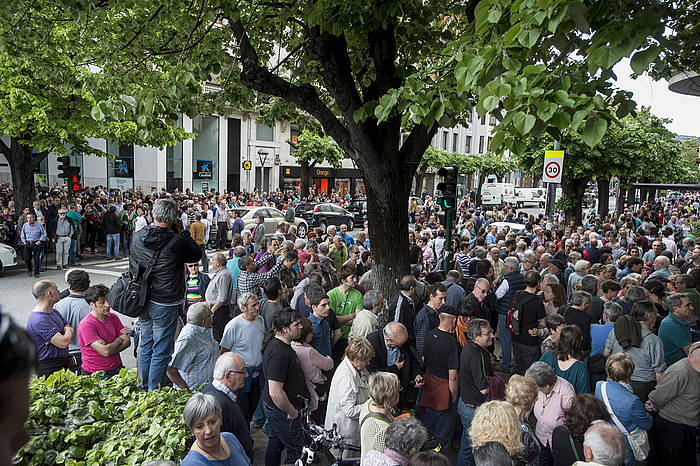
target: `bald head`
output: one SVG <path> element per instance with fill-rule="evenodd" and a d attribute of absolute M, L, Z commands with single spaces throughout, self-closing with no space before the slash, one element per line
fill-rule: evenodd
<path fill-rule="evenodd" d="M 214 266 L 218 269 L 225 267 L 226 263 L 226 258 L 223 253 L 216 253 L 212 258 L 212 262 Z"/>

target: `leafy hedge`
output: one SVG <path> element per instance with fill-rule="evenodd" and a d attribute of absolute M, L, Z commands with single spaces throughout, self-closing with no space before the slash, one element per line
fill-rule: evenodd
<path fill-rule="evenodd" d="M 137 465 L 146 460 L 161 459 L 179 462 L 187 452 L 191 434 L 182 421 L 182 412 L 190 393 L 165 388 L 152 392 L 145 392 L 139 388 L 139 382 L 134 371 L 123 369 L 120 374 L 108 380 L 100 380 L 98 376 L 76 376 L 68 371 L 57 372 L 46 379 L 34 378 L 30 385 L 32 400 L 27 424 L 31 437 L 30 442 L 18 453 L 19 465 L 49 465 L 54 464 L 79 465 Z"/>

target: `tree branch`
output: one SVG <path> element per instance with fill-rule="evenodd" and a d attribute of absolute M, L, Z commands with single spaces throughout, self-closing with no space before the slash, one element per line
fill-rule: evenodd
<path fill-rule="evenodd" d="M 407 165 L 418 167 L 425 151 L 429 145 L 439 126 L 435 123 L 429 128 L 421 124 L 414 126 L 399 151 L 400 156 L 404 159 Z"/>
<path fill-rule="evenodd" d="M 391 23 L 386 28 L 378 28 L 368 34 L 368 45 L 376 73 L 376 78 L 363 92 L 366 101 L 378 100 L 383 95 L 390 89 L 399 87 L 401 83 L 401 79 L 397 75 L 395 63 L 396 62 L 397 50 L 394 32 L 395 24 Z"/>
<path fill-rule="evenodd" d="M 242 83 L 254 90 L 288 100 L 307 112 L 319 121 L 326 133 L 330 136 L 348 153 L 354 154 L 349 131 L 340 122 L 327 105 L 322 101 L 313 87 L 309 84 L 295 85 L 272 73 L 265 67 L 260 65 L 259 57 L 247 34 L 243 23 L 224 14 L 229 24 L 239 45 L 241 70 L 240 77 Z"/>

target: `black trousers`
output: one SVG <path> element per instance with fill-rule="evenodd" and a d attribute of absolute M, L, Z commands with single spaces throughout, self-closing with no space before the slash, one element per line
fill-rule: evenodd
<path fill-rule="evenodd" d="M 695 432 L 695 428 L 693 427 L 669 421 L 657 414 L 655 421 L 654 429 L 655 437 L 655 457 L 658 459 L 663 459 L 663 463 L 670 465 L 697 466 L 697 460 L 695 452 L 696 448 Z"/>
<path fill-rule="evenodd" d="M 260 387 L 261 376 L 259 375 L 251 380 L 250 390 L 244 393 L 242 389 L 236 392 L 237 402 L 249 427 L 261 396 L 261 385 Z"/>
<path fill-rule="evenodd" d="M 227 222 L 217 222 L 217 233 L 216 240 L 218 249 L 226 249 L 227 237 Z"/>
<path fill-rule="evenodd" d="M 33 268 L 33 273 L 39 273 L 41 265 L 41 253 L 45 244 L 42 243 L 38 245 L 34 243 L 28 243 L 24 245 L 23 252 L 23 257 L 28 271 L 31 272 Z"/>
<path fill-rule="evenodd" d="M 513 374 L 524 375 L 525 371 L 529 368 L 531 364 L 539 360 L 541 353 L 539 345 L 535 346 L 525 345 L 512 341 L 513 363 Z"/>
<path fill-rule="evenodd" d="M 648 399 L 648 396 L 654 389 L 656 385 L 656 382 L 648 382 L 630 381 L 630 385 L 633 389 L 633 393 L 638 396 L 643 405 Z"/>
<path fill-rule="evenodd" d="M 231 320 L 230 306 L 227 304 L 223 305 L 214 312 L 213 321 L 213 327 L 212 327 L 214 339 L 218 342 L 221 341 L 226 324 Z"/>
<path fill-rule="evenodd" d="M 209 262 L 206 250 L 206 244 L 201 244 L 203 245 L 199 245 L 202 255 L 202 260 L 201 258 L 202 265 L 202 269 L 204 273 L 208 273 L 209 271 Z"/>
<path fill-rule="evenodd" d="M 66 358 L 51 358 L 40 360 L 38 362 L 37 372 L 37 376 L 48 376 L 61 369 L 67 369 L 71 366 L 69 364 L 69 360 L 66 356 Z"/>

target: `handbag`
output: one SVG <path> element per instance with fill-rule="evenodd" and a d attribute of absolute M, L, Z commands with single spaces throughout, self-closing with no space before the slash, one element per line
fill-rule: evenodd
<path fill-rule="evenodd" d="M 130 271 L 122 274 L 112 286 L 108 295 L 108 301 L 113 309 L 117 312 L 126 316 L 134 318 L 143 315 L 145 312 L 148 293 L 148 280 L 153 267 L 163 249 L 178 239 L 179 235 L 174 235 L 174 238 L 156 250 L 149 261 L 146 268 L 142 273 L 140 267 L 136 277 Z"/>
<path fill-rule="evenodd" d="M 647 432 L 637 427 L 630 432 L 627 430 L 614 413 L 611 407 L 607 395 L 606 388 L 607 382 L 601 384 L 601 389 L 604 401 L 613 421 L 618 428 L 626 437 L 632 449 L 634 456 L 637 461 L 644 461 L 648 456 L 650 449 L 649 440 Z"/>

